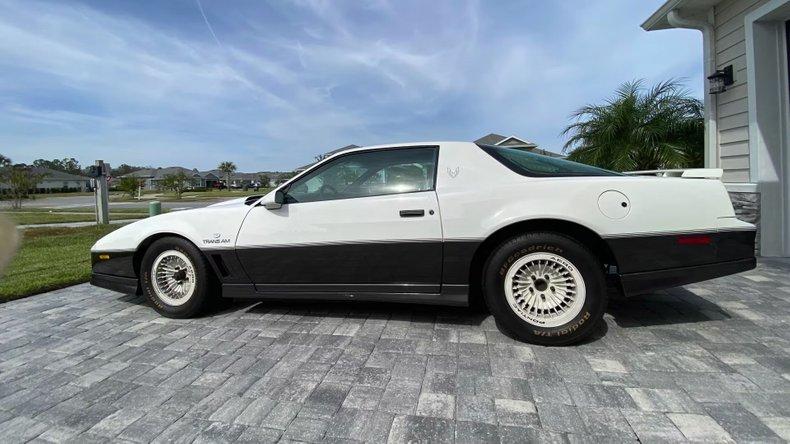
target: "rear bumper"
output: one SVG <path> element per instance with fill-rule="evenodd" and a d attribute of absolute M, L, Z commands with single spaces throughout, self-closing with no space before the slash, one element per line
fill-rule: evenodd
<path fill-rule="evenodd" d="M 755 230 L 751 229 L 738 230 L 684 233 L 669 233 L 657 235 L 611 238 L 606 240 L 617 262 L 618 272 L 624 293 L 630 295 L 697 282 L 737 273 L 755 268 L 756 262 L 754 251 Z"/>
<path fill-rule="evenodd" d="M 90 283 L 95 286 L 126 294 L 140 294 L 138 279 L 134 278 L 96 273 L 92 273 Z"/>
<path fill-rule="evenodd" d="M 626 295 L 631 295 L 708 280 L 753 269 L 756 267 L 756 258 L 750 258 L 704 265 L 675 268 L 663 270 L 630 273 L 620 275 L 621 286 Z"/>

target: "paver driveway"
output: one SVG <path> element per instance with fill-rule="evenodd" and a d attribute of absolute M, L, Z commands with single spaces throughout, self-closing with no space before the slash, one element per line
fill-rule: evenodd
<path fill-rule="evenodd" d="M 580 346 L 551 349 L 519 343 L 500 333 L 489 315 L 466 309 L 387 305 L 285 303 L 237 304 L 224 313 L 195 320 L 171 320 L 159 317 L 138 298 L 81 285 L 0 306 L 0 441 L 233 441 L 321 440 L 406 441 L 643 440 L 782 440 L 790 437 L 790 262 L 762 262 L 757 271 L 613 304 L 597 337 Z"/>

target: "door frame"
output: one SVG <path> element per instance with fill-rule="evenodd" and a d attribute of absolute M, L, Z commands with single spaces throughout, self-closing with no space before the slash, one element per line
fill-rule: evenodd
<path fill-rule="evenodd" d="M 790 95 L 787 38 L 785 22 L 790 19 L 790 0 L 773 0 L 745 15 L 745 32 L 749 126 L 750 179 L 758 184 L 760 195 L 760 251 L 763 256 L 790 256 L 790 166 Z"/>
<path fill-rule="evenodd" d="M 287 211 L 305 208 L 314 205 L 326 205 L 335 202 L 358 202 L 362 205 L 366 199 L 404 200 L 407 205 L 409 200 L 419 199 L 421 194 L 432 196 L 433 204 L 425 208 L 425 219 L 436 218 L 438 225 L 438 237 L 429 239 L 389 239 L 361 240 L 345 239 L 264 245 L 237 246 L 235 251 L 240 261 L 242 255 L 265 249 L 266 257 L 285 253 L 289 256 L 302 254 L 319 256 L 326 250 L 337 260 L 345 254 L 355 257 L 360 249 L 380 250 L 384 253 L 394 251 L 390 256 L 391 266 L 396 267 L 403 259 L 403 252 L 421 251 L 418 258 L 426 258 L 438 250 L 437 276 L 435 283 L 422 282 L 362 283 L 353 282 L 333 283 L 306 282 L 302 283 L 280 282 L 259 282 L 251 275 L 251 285 L 223 287 L 223 293 L 228 292 L 228 297 L 287 300 L 300 299 L 390 301 L 450 305 L 466 305 L 468 301 L 467 286 L 442 284 L 444 256 L 443 232 L 436 188 L 438 176 L 440 144 L 421 144 L 416 145 L 355 149 L 335 155 L 304 171 L 276 189 L 287 194 L 288 189 L 296 182 L 342 158 L 360 153 L 428 148 L 434 149 L 434 165 L 431 189 L 310 202 L 287 202 L 278 210 L 254 208 L 250 211 Z"/>

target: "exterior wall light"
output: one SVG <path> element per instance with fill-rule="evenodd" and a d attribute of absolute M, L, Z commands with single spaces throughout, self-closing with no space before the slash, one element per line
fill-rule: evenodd
<path fill-rule="evenodd" d="M 726 65 L 723 69 L 715 71 L 716 72 L 706 78 L 709 80 L 709 94 L 718 94 L 726 91 L 726 87 L 734 83 L 733 70 L 733 65 Z"/>

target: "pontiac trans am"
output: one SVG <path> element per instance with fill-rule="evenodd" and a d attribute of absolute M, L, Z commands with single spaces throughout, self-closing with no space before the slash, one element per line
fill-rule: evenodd
<path fill-rule="evenodd" d="M 101 239 L 92 247 L 92 284 L 127 293 L 142 293 L 161 315 L 179 318 L 197 316 L 219 298 L 233 298 L 389 301 L 463 306 L 480 297 L 503 329 L 528 342 L 556 345 L 569 344 L 588 336 L 602 317 L 607 304 L 608 285 L 629 296 L 754 269 L 755 226 L 738 220 L 721 181 L 701 178 L 634 177 L 517 149 L 460 142 L 438 142 L 366 147 L 346 151 L 327 158 L 267 194 L 223 202 L 203 208 L 168 213 L 123 226 Z"/>

